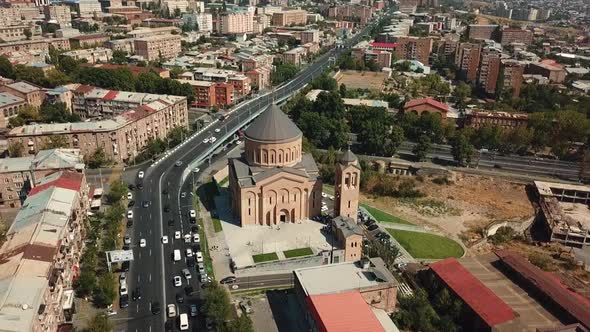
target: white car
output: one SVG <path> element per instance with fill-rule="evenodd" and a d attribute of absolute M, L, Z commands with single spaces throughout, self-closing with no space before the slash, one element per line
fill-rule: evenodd
<path fill-rule="evenodd" d="M 190 234 L 186 234 L 185 233 L 184 238 L 185 243 L 191 243 L 191 236 Z"/>
<path fill-rule="evenodd" d="M 162 242 L 162 244 L 167 244 L 168 242 L 168 236 L 163 236 L 161 240 Z"/>
<path fill-rule="evenodd" d="M 181 233 L 180 231 L 176 231 L 174 235 L 174 238 L 178 240 L 179 239 L 181 238 Z"/>
<path fill-rule="evenodd" d="M 198 243 L 200 242 L 200 238 L 199 234 L 195 234 L 197 233 L 193 234 L 193 241 L 194 243 Z"/>
<path fill-rule="evenodd" d="M 219 133 L 221 131 L 220 128 L 216 128 L 215 131 L 217 133 Z"/>
<path fill-rule="evenodd" d="M 177 287 L 181 287 L 182 285 L 182 280 L 180 276 L 174 276 L 173 281 L 174 279 L 174 286 Z"/>
<path fill-rule="evenodd" d="M 195 173 L 197 173 L 201 170 L 198 168 L 194 168 L 193 171 Z"/>
<path fill-rule="evenodd" d="M 203 252 L 198 251 L 194 254 L 196 255 L 196 259 L 198 263 L 202 263 L 204 260 L 202 253 Z"/>
<path fill-rule="evenodd" d="M 133 219 L 133 211 L 131 210 L 130 209 L 127 213 L 127 218 L 129 219 Z"/>
<path fill-rule="evenodd" d="M 172 318 L 176 317 L 177 313 L 176 309 L 176 305 L 174 304 L 169 304 L 167 307 L 168 314 L 168 318 Z"/>
<path fill-rule="evenodd" d="M 139 243 L 140 247 L 146 247 L 146 240 L 142 238 Z"/>
<path fill-rule="evenodd" d="M 327 196 L 327 194 L 323 192 L 321 193 L 323 194 L 321 194 L 323 198 L 326 198 Z"/>
<path fill-rule="evenodd" d="M 187 194 L 185 193 L 187 192 L 182 192 L 181 194 L 181 198 L 185 198 Z"/>
<path fill-rule="evenodd" d="M 192 257 L 193 255 L 192 249 L 191 248 L 187 248 L 186 251 L 186 257 Z"/>
<path fill-rule="evenodd" d="M 205 138 L 203 141 L 203 143 L 209 143 L 209 138 Z"/>
<path fill-rule="evenodd" d="M 211 137 L 210 142 L 213 143 L 217 140 L 216 137 Z"/>
<path fill-rule="evenodd" d="M 196 210 L 190 210 L 189 214 L 191 219 L 192 217 L 193 219 L 196 218 Z"/>
<path fill-rule="evenodd" d="M 131 192 L 128 192 L 127 197 L 128 200 L 132 200 L 133 198 L 133 196 Z"/>
<path fill-rule="evenodd" d="M 192 277 L 190 273 L 189 269 L 186 269 L 186 268 L 182 270 L 183 275 L 187 281 L 188 282 Z"/>
<path fill-rule="evenodd" d="M 144 171 L 140 171 L 138 174 L 138 178 L 143 179 L 144 177 L 144 173 L 145 175 Z"/>

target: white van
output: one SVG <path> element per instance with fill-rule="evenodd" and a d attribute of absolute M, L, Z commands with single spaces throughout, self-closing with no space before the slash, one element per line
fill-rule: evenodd
<path fill-rule="evenodd" d="M 181 259 L 181 253 L 179 249 L 175 249 L 177 250 L 174 250 L 174 255 L 173 257 L 174 261 L 180 261 Z"/>
<path fill-rule="evenodd" d="M 188 330 L 189 327 L 188 322 L 188 315 L 185 313 L 182 314 L 181 313 L 179 318 L 180 322 L 180 329 L 181 331 L 186 330 Z"/>

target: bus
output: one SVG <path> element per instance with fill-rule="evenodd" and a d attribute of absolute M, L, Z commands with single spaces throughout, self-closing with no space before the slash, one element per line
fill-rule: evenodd
<path fill-rule="evenodd" d="M 182 313 L 179 318 L 180 324 L 180 329 L 181 331 L 188 330 L 189 327 L 188 322 L 188 316 L 186 313 Z"/>

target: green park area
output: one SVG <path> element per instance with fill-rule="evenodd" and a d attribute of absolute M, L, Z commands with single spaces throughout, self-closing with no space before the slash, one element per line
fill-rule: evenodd
<path fill-rule="evenodd" d="M 283 251 L 283 255 L 284 254 L 286 258 L 290 258 L 313 255 L 313 251 L 308 247 L 304 248 L 301 248 Z"/>
<path fill-rule="evenodd" d="M 464 251 L 460 244 L 455 241 L 445 237 L 434 234 L 392 229 L 386 229 L 414 258 L 423 259 L 442 259 L 450 257 L 461 257 L 464 253 Z"/>
<path fill-rule="evenodd" d="M 411 225 L 413 224 L 409 222 L 398 217 L 392 215 L 376 208 L 370 206 L 360 202 L 360 206 L 369 212 L 377 221 L 382 222 L 394 223 Z"/>
<path fill-rule="evenodd" d="M 254 263 L 258 263 L 270 261 L 278 260 L 278 257 L 276 253 L 274 252 L 270 253 L 260 254 L 254 255 L 252 256 L 254 261 Z"/>

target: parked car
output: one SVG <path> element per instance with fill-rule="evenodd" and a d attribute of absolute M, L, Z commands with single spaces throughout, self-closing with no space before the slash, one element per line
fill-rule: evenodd
<path fill-rule="evenodd" d="M 121 295 L 119 300 L 120 308 L 125 308 L 129 306 L 129 297 L 126 293 L 125 295 Z"/>
<path fill-rule="evenodd" d="M 198 251 L 195 253 L 196 255 L 197 262 L 202 263 L 204 260 L 202 253 L 203 252 Z"/>
<path fill-rule="evenodd" d="M 251 314 L 253 311 L 251 305 L 252 304 L 247 301 L 241 301 L 239 304 L 241 309 L 242 309 L 244 313 L 249 314 Z"/>
<path fill-rule="evenodd" d="M 182 280 L 180 276 L 174 276 L 173 278 L 174 286 L 177 287 L 181 287 L 182 285 Z"/>
<path fill-rule="evenodd" d="M 185 269 L 182 270 L 182 273 L 183 275 L 187 281 L 187 282 L 191 279 L 191 275 L 189 270 L 185 268 Z"/>
<path fill-rule="evenodd" d="M 179 303 L 183 303 L 184 301 L 184 297 L 181 293 L 177 293 L 176 296 L 176 302 Z"/>
<path fill-rule="evenodd" d="M 168 318 L 175 318 L 177 314 L 176 305 L 177 304 L 168 304 L 167 307 L 167 314 Z"/>
<path fill-rule="evenodd" d="M 138 176 L 139 179 L 143 179 L 144 177 L 144 173 L 145 175 L 144 171 L 139 171 Z"/>
<path fill-rule="evenodd" d="M 151 303 L 151 310 L 152 314 L 157 315 L 159 314 L 161 309 L 160 308 L 160 303 L 156 301 Z"/>
<path fill-rule="evenodd" d="M 198 309 L 196 304 L 191 304 L 190 309 L 190 316 L 192 317 L 196 317 L 198 313 Z"/>
<path fill-rule="evenodd" d="M 370 231 L 372 231 L 379 228 L 378 225 L 374 224 L 370 225 L 367 229 Z"/>
<path fill-rule="evenodd" d="M 220 280 L 220 284 L 231 284 L 235 282 L 236 282 L 237 278 L 234 276 L 228 276 Z"/>

